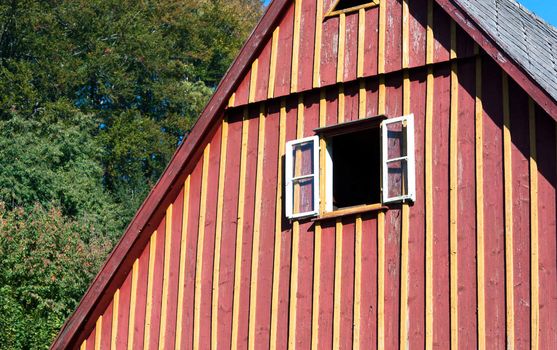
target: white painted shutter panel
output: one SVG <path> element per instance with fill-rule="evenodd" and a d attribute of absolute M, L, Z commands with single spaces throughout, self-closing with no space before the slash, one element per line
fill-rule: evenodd
<path fill-rule="evenodd" d="M 285 167 L 285 208 L 286 216 L 291 219 L 315 215 L 318 215 L 319 201 L 319 138 L 316 136 L 290 141 L 286 144 Z"/>
<path fill-rule="evenodd" d="M 385 120 L 381 123 L 382 143 L 382 203 L 388 203 L 410 201 L 415 201 L 415 160 L 414 137 L 414 114 L 404 116 Z"/>

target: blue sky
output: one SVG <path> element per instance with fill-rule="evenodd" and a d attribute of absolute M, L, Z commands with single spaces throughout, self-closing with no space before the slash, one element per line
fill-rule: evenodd
<path fill-rule="evenodd" d="M 557 1 L 553 0 L 517 0 L 522 4 L 530 10 L 554 26 L 557 26 Z"/>

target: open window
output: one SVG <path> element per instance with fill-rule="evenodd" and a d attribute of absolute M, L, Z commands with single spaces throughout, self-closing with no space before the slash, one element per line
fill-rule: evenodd
<path fill-rule="evenodd" d="M 287 217 L 292 219 L 366 207 L 370 205 L 410 201 L 415 201 L 414 129 L 413 115 L 387 119 L 383 115 L 316 129 L 317 136 L 287 142 L 285 165 L 285 204 Z M 325 193 L 319 194 L 320 168 L 324 168 L 323 177 Z M 319 152 L 324 152 L 325 164 L 319 164 Z M 319 139 L 324 140 L 326 148 L 319 150 Z M 324 212 L 319 212 L 320 198 L 326 202 L 323 204 Z"/>
<path fill-rule="evenodd" d="M 334 16 L 343 13 L 347 13 L 360 10 L 359 9 L 375 6 L 379 4 L 379 0 L 335 0 L 325 16 L 326 17 Z"/>

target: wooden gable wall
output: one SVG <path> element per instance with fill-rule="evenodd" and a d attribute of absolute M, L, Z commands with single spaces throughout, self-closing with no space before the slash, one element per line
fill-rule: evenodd
<path fill-rule="evenodd" d="M 178 194 L 107 308 L 100 306 L 74 347 L 89 349 L 260 348 L 286 349 L 376 348 L 482 348 L 554 348 L 557 344 L 557 256 L 556 223 L 557 143 L 555 122 L 464 33 L 432 0 L 383 0 L 380 6 L 324 21 L 320 29 L 317 8 L 325 12 L 332 0 L 294 0 L 251 69 L 239 85 L 215 132 L 207 139 L 201 157 L 187 174 Z M 414 112 L 416 129 L 416 203 L 323 221 L 285 221 L 282 201 L 284 142 L 313 134 L 314 128 L 384 113 L 392 117 Z"/>

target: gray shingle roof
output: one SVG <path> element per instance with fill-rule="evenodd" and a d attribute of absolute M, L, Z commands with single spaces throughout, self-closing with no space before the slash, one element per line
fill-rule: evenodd
<path fill-rule="evenodd" d="M 481 28 L 486 33 L 521 67 L 544 89 L 557 101 L 557 29 L 549 24 L 514 0 L 454 0 L 464 11 L 468 13 Z"/>

